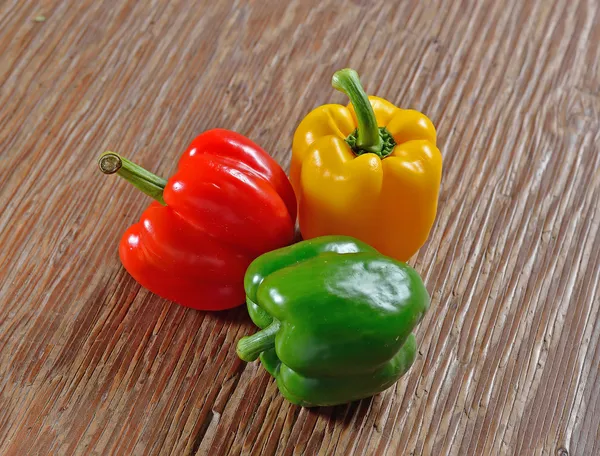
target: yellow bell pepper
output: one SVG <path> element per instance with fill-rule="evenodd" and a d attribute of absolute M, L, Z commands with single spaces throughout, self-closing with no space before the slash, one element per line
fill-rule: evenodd
<path fill-rule="evenodd" d="M 291 180 L 298 199 L 300 229 L 304 239 L 333 234 L 352 236 L 370 244 L 382 253 L 401 261 L 407 261 L 426 241 L 435 219 L 442 171 L 442 156 L 436 145 L 436 132 L 433 123 L 419 111 L 398 108 L 384 99 L 366 95 L 355 70 L 345 69 L 335 73 L 332 82 L 334 88 L 346 94 L 351 102 L 347 107 L 336 104 L 327 104 L 316 108 L 303 119 L 295 132 L 292 149 Z"/>

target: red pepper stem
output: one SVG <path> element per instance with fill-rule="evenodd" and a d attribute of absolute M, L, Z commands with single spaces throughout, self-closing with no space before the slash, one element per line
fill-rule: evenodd
<path fill-rule="evenodd" d="M 121 156 L 113 152 L 105 152 L 100 157 L 98 161 L 100 170 L 105 174 L 116 174 L 123 178 L 147 195 L 153 198 L 161 204 L 166 205 L 163 198 L 163 191 L 167 183 L 166 180 L 146 170 L 140 166 Z"/>
<path fill-rule="evenodd" d="M 237 345 L 236 351 L 241 360 L 248 362 L 256 360 L 262 352 L 274 347 L 276 335 L 280 328 L 280 323 L 278 320 L 274 320 L 271 324 L 264 329 L 250 336 L 247 336 L 240 339 Z"/>
<path fill-rule="evenodd" d="M 333 75 L 332 82 L 333 88 L 347 95 L 354 108 L 358 124 L 356 143 L 356 148 L 360 150 L 377 154 L 381 152 L 383 145 L 375 114 L 367 95 L 362 87 L 357 71 L 347 68 L 338 71 Z"/>

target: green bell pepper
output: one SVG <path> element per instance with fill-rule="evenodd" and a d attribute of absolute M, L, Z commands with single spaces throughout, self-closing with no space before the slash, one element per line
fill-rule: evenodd
<path fill-rule="evenodd" d="M 410 266 L 382 255 L 373 248 L 353 238 L 342 236 L 326 236 L 298 243 L 260 256 L 248 268 L 245 279 L 248 310 L 253 322 L 263 330 L 239 340 L 237 347 L 238 356 L 249 363 L 259 357 L 265 369 L 275 377 L 281 394 L 292 403 L 306 407 L 336 405 L 372 396 L 389 388 L 409 369 L 415 359 L 417 347 L 412 331 L 421 320 L 429 306 L 429 296 L 420 277 Z"/>

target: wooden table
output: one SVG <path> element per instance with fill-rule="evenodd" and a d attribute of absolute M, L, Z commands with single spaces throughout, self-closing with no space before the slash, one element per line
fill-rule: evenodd
<path fill-rule="evenodd" d="M 600 455 L 600 6 L 597 0 L 409 1 L 400 2 L 336 1 L 48 0 L 5 0 L 0 6 L 0 202 L 0 453 L 9 455 L 118 454 L 324 454 Z M 432 308 L 418 330 L 419 356 L 408 375 L 385 393 L 349 406 L 311 410 L 291 406 L 280 397 L 272 379 L 256 364 L 241 363 L 234 351 L 236 340 L 254 330 L 243 307 L 217 315 L 189 310 L 156 297 L 136 284 L 119 263 L 117 245 L 122 232 L 137 219 L 150 200 L 122 181 L 99 174 L 95 163 L 100 152 L 116 150 L 163 176 L 170 176 L 180 154 L 197 134 L 212 127 L 230 128 L 251 137 L 288 168 L 293 129 L 310 109 L 325 102 L 346 102 L 329 84 L 333 71 L 348 66 L 358 69 L 369 92 L 424 112 L 435 122 L 445 165 L 438 217 L 429 241 L 412 260 L 433 296 Z"/>

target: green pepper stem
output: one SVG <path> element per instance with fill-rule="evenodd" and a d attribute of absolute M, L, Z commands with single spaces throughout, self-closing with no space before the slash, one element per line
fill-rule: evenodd
<path fill-rule="evenodd" d="M 356 148 L 369 152 L 379 154 L 383 146 L 375 114 L 367 95 L 362 86 L 356 71 L 352 69 L 347 68 L 338 71 L 333 75 L 332 82 L 333 88 L 347 95 L 351 102 L 355 110 L 358 123 L 358 129 L 356 143 Z"/>
<path fill-rule="evenodd" d="M 280 328 L 280 322 L 274 319 L 271 324 L 264 329 L 252 335 L 241 338 L 238 342 L 236 350 L 239 358 L 247 362 L 251 362 L 256 360 L 262 352 L 274 347 L 276 335 Z"/>
<path fill-rule="evenodd" d="M 147 195 L 153 198 L 161 204 L 166 205 L 163 198 L 163 191 L 168 181 L 146 170 L 140 166 L 123 157 L 113 152 L 105 152 L 99 158 L 98 163 L 100 170 L 105 174 L 116 174 L 123 178 Z"/>

